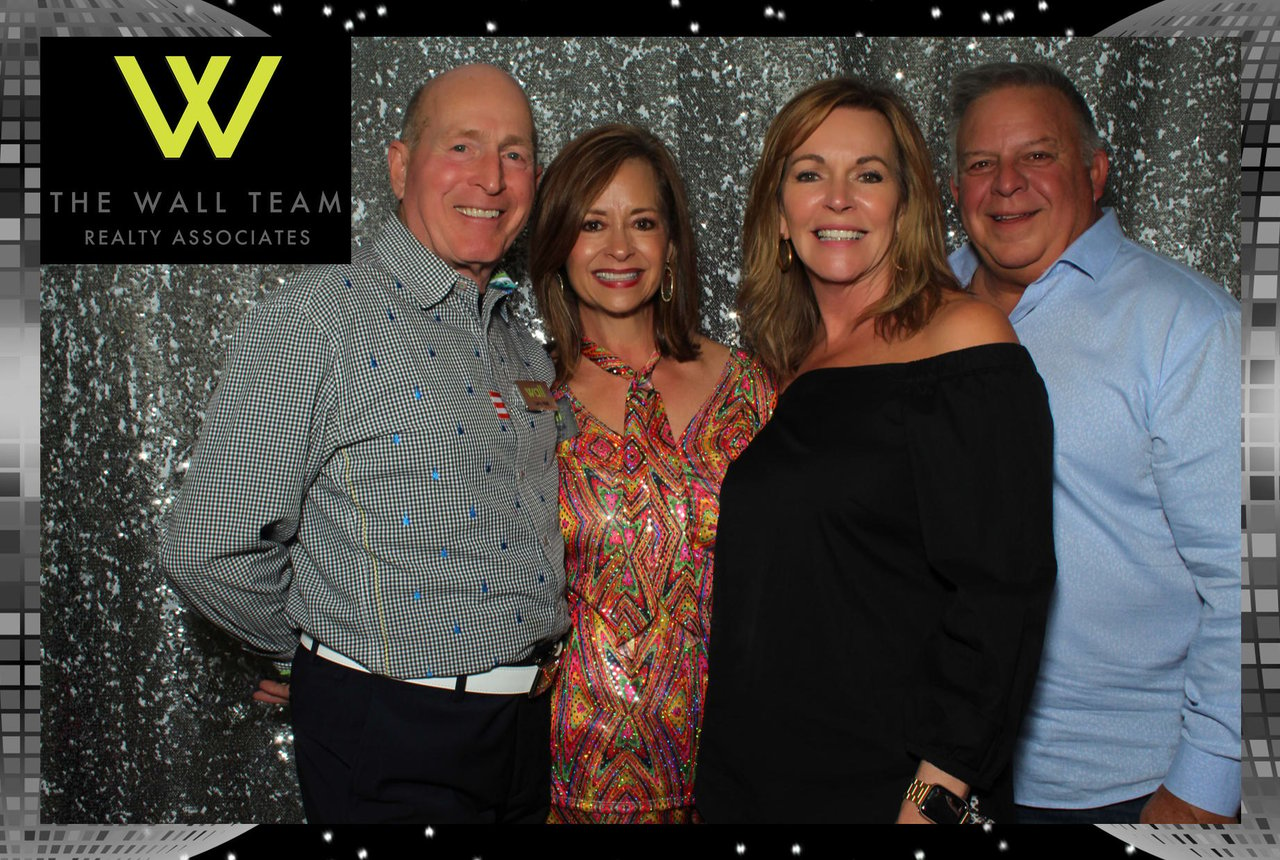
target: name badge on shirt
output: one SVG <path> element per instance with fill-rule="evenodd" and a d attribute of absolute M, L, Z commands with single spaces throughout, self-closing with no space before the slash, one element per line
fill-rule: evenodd
<path fill-rule="evenodd" d="M 528 410 L 534 412 L 556 412 L 558 407 L 555 401 L 551 396 L 547 384 L 540 381 L 532 380 L 516 380 L 515 384 L 523 399 Z"/>

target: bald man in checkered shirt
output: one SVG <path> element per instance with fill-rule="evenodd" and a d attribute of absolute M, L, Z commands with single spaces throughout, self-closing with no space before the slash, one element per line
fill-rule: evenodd
<path fill-rule="evenodd" d="M 399 209 L 351 265 L 309 269 L 249 311 L 239 328 L 162 542 L 161 561 L 178 591 L 199 611 L 259 654 L 293 663 L 289 686 L 276 691 L 291 696 L 298 772 L 306 816 L 310 822 L 542 822 L 549 803 L 549 696 L 530 695 L 539 671 L 568 627 L 557 493 L 556 411 L 530 394 L 551 381 L 554 369 L 544 349 L 508 314 L 512 283 L 494 271 L 529 216 L 538 172 L 535 134 L 527 97 L 511 76 L 491 66 L 469 65 L 438 75 L 416 94 L 386 158 Z"/>

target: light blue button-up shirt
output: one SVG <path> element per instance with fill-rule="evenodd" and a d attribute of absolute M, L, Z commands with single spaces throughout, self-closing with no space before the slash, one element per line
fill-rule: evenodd
<path fill-rule="evenodd" d="M 1039 678 L 1015 754 L 1015 796 L 1019 804 L 1053 808 L 1084 808 L 1116 803 L 1147 794 L 1162 784 L 1189 803 L 1223 815 L 1236 813 L 1240 797 L 1239 363 L 1241 354 L 1239 305 L 1220 285 L 1125 238 L 1112 211 L 1108 211 L 1026 290 L 1009 317 L 1046 383 L 1055 427 L 1054 533 L 1059 570 Z M 979 261 L 970 245 L 951 254 L 951 265 L 963 285 L 970 282 Z"/>

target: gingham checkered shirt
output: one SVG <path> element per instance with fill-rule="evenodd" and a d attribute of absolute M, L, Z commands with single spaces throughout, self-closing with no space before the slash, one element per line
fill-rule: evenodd
<path fill-rule="evenodd" d="M 200 612 L 262 654 L 287 660 L 303 631 L 379 674 L 405 678 L 475 674 L 525 657 L 535 643 L 559 637 L 568 625 L 558 510 L 555 413 L 528 411 L 516 386 L 518 380 L 552 381 L 553 367 L 546 353 L 506 311 L 507 290 L 492 282 L 481 298 L 477 286 L 428 251 L 393 217 L 373 245 L 350 265 L 310 268 L 249 311 L 237 329 L 224 373 L 161 542 L 161 562 L 175 586 Z M 490 391 L 499 393 L 510 417 L 501 417 Z"/>

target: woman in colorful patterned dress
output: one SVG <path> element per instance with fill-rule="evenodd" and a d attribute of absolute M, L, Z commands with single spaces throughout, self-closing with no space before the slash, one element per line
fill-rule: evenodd
<path fill-rule="evenodd" d="M 756 362 L 700 335 L 694 241 L 683 183 L 667 148 L 646 130 L 613 124 L 586 132 L 566 146 L 544 173 L 531 226 L 531 275 L 557 368 L 556 394 L 573 418 L 558 451 L 561 469 L 560 498 L 572 625 L 552 699 L 552 822 L 681 823 L 693 820 L 693 771 L 706 684 L 706 655 L 712 563 L 720 483 L 729 463 L 763 425 L 776 399 L 770 379 Z"/>

